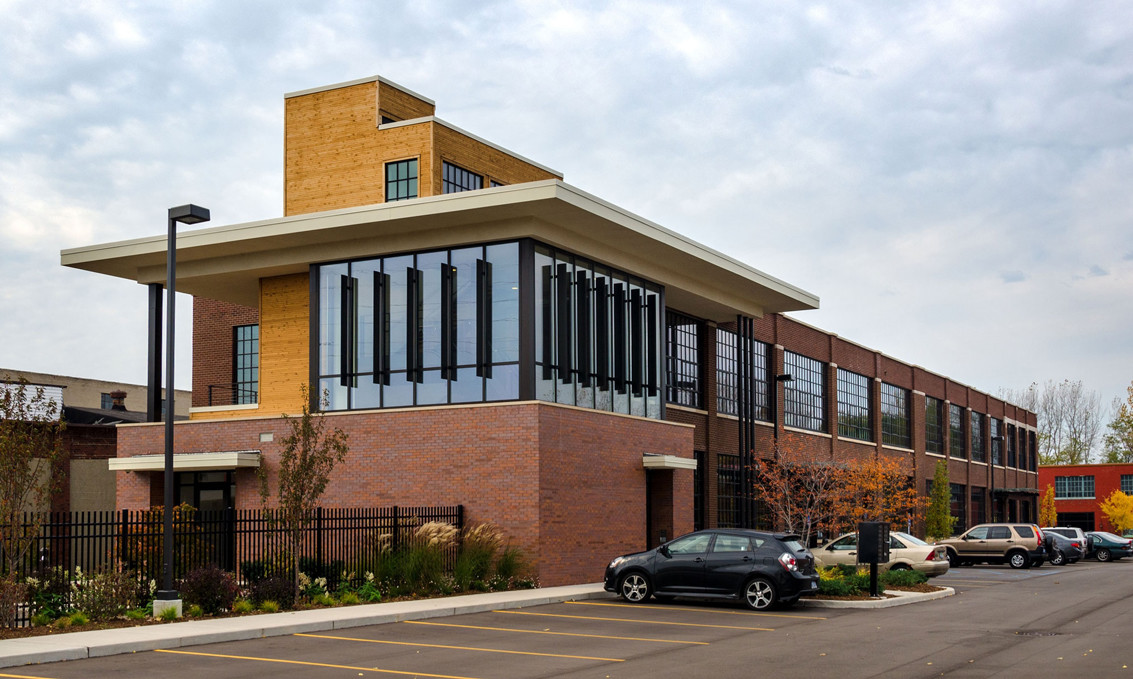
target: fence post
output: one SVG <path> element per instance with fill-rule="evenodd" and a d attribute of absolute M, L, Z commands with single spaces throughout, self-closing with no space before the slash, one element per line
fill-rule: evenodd
<path fill-rule="evenodd" d="M 323 560 L 323 507 L 319 505 L 316 509 L 316 563 L 318 568 L 322 568 Z"/>
<path fill-rule="evenodd" d="M 399 527 L 400 523 L 399 518 L 398 505 L 393 505 L 393 520 L 392 537 L 393 537 L 391 549 L 397 549 L 400 545 Z"/>

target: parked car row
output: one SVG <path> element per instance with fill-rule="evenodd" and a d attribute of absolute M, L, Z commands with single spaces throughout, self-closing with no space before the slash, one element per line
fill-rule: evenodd
<path fill-rule="evenodd" d="M 1133 556 L 1133 540 L 1102 531 L 1084 532 L 1080 529 L 1071 527 L 1056 527 L 1040 528 L 1034 524 L 1006 523 L 987 523 L 974 526 L 958 537 L 939 541 L 937 545 L 945 547 L 948 563 L 953 567 L 982 563 L 1005 563 L 1014 568 L 1027 568 L 1040 566 L 1047 561 L 1053 565 L 1067 565 L 1085 558 L 1093 558 L 1102 562 Z"/>
<path fill-rule="evenodd" d="M 604 588 L 631 603 L 643 603 L 652 597 L 662 601 L 678 596 L 735 600 L 754 610 L 764 610 L 777 604 L 789 605 L 818 591 L 818 567 L 857 564 L 858 534 L 846 533 L 812 552 L 805 548 L 799 535 L 740 529 L 709 529 L 690 533 L 650 550 L 616 557 L 605 567 Z M 1043 528 L 1027 523 L 991 523 L 974 526 L 958 537 L 930 544 L 906 532 L 890 532 L 889 561 L 878 564 L 879 571 L 913 569 L 932 577 L 946 573 L 950 568 L 978 563 L 1005 563 L 1016 569 L 1040 566 L 1047 561 L 1054 565 L 1066 565 L 1088 557 L 1103 562 L 1133 556 L 1133 540 L 1105 532 L 1085 532 L 1075 528 Z"/>

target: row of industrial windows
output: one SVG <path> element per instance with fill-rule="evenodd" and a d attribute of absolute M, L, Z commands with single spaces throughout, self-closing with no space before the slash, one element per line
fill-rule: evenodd
<path fill-rule="evenodd" d="M 1086 476 L 1055 476 L 1055 499 L 1093 499 L 1095 495 L 1095 476 L 1090 475 Z M 1124 476 L 1122 480 L 1123 490 L 1125 484 Z"/>
<path fill-rule="evenodd" d="M 417 198 L 419 194 L 418 187 L 419 179 L 417 158 L 385 163 L 385 197 L 388 202 Z M 442 161 L 442 193 L 447 194 L 480 189 L 484 187 L 484 176 L 449 162 Z M 503 185 L 499 182 L 491 179 L 490 186 L 494 187 Z"/>

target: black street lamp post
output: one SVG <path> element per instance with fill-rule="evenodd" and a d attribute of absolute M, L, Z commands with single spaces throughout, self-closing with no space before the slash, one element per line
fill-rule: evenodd
<path fill-rule="evenodd" d="M 189 225 L 210 221 L 210 210 L 191 204 L 168 209 L 167 271 L 166 294 L 167 298 L 165 399 L 164 480 L 163 581 L 163 587 L 156 592 L 156 599 L 163 601 L 179 601 L 179 594 L 173 587 L 173 548 L 174 442 L 174 349 L 175 327 L 176 261 L 176 233 L 177 223 Z M 160 614 L 155 609 L 155 616 Z"/>

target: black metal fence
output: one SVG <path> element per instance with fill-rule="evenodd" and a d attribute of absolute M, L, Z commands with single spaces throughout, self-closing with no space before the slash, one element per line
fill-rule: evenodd
<path fill-rule="evenodd" d="M 161 585 L 164 523 L 161 507 L 148 510 L 95 512 L 55 512 L 38 515 L 42 522 L 34 545 L 25 555 L 18 575 L 38 577 L 62 570 L 74 575 L 79 568 L 86 574 L 109 568 L 129 569 L 142 583 L 153 580 Z M 235 574 L 238 581 L 245 579 L 244 568 L 268 569 L 289 563 L 290 541 L 274 510 L 256 509 L 203 512 L 181 506 L 174 514 L 174 578 L 179 578 L 198 568 L 213 565 Z M 462 532 L 464 525 L 463 505 L 440 507 L 318 508 L 301 534 L 300 557 L 314 568 L 358 569 L 373 561 L 384 549 L 395 549 L 409 541 L 417 527 L 429 522 L 446 522 Z M 16 625 L 26 624 L 31 611 L 25 605 L 17 615 Z M 35 526 L 35 516 L 24 515 L 25 530 Z"/>

